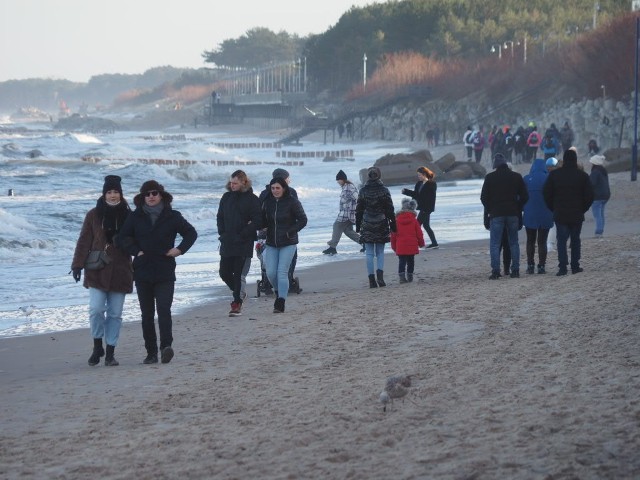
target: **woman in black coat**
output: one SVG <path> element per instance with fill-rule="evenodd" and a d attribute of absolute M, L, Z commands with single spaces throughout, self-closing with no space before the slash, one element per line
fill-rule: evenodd
<path fill-rule="evenodd" d="M 153 364 L 158 362 L 158 347 L 154 319 L 156 307 L 158 315 L 158 327 L 160 335 L 160 350 L 162 363 L 168 363 L 173 357 L 171 308 L 174 291 L 176 262 L 175 257 L 186 253 L 197 240 L 197 231 L 178 211 L 172 209 L 171 204 L 173 197 L 156 180 L 149 180 L 140 187 L 140 193 L 133 198 L 137 208 L 127 219 L 121 231 L 120 242 L 124 249 L 133 257 L 134 278 L 141 311 L 143 335 L 147 354 L 143 364 Z M 182 237 L 181 243 L 175 248 L 175 241 L 178 234 Z"/>
<path fill-rule="evenodd" d="M 417 201 L 419 213 L 417 219 L 424 228 L 431 242 L 426 248 L 438 248 L 438 244 L 433 231 L 430 226 L 430 215 L 435 209 L 437 185 L 435 181 L 435 174 L 429 169 L 425 167 L 419 167 L 417 170 L 418 181 L 413 190 L 405 189 L 401 190 L 403 194 L 409 196 Z"/>
<path fill-rule="evenodd" d="M 263 255 L 268 279 L 275 288 L 277 295 L 274 305 L 273 313 L 283 313 L 285 309 L 285 303 L 289 288 L 289 269 L 294 256 L 297 250 L 298 238 L 298 232 L 307 225 L 307 217 L 299 200 L 291 195 L 289 186 L 282 177 L 272 178 L 270 185 L 270 194 L 265 197 L 263 205 L 263 225 L 267 227 L 266 246 Z"/>
<path fill-rule="evenodd" d="M 360 189 L 356 207 L 356 232 L 360 232 L 360 241 L 365 247 L 367 268 L 370 288 L 382 287 L 386 286 L 383 275 L 384 267 L 384 248 L 386 243 L 390 242 L 390 231 L 396 231 L 395 214 L 393 203 L 389 190 L 384 186 L 380 178 L 381 174 L 380 169 L 376 166 L 368 168 L 368 179 L 365 185 Z M 374 276 L 374 256 L 377 260 L 377 263 Z"/>

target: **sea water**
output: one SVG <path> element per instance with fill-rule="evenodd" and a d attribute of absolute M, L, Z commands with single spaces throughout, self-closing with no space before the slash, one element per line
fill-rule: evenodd
<path fill-rule="evenodd" d="M 237 136 L 225 132 L 177 134 L 150 132 L 121 132 L 106 134 L 63 133 L 43 127 L 20 133 L 0 133 L 0 337 L 36 334 L 88 327 L 88 292 L 69 275 L 71 260 L 84 217 L 100 196 L 105 175 L 121 175 L 124 194 L 133 209 L 133 198 L 144 180 L 158 180 L 174 198 L 173 205 L 198 231 L 198 240 L 187 254 L 177 259 L 177 280 L 173 311 L 177 313 L 230 294 L 218 275 L 219 245 L 215 218 L 219 202 L 230 174 L 238 168 L 244 169 L 252 180 L 254 191 L 258 195 L 270 180 L 272 170 L 279 166 L 287 169 L 308 217 L 308 226 L 301 232 L 296 272 L 321 263 L 362 257 L 356 244 L 344 236 L 338 246 L 339 256 L 322 255 L 331 236 L 332 224 L 337 214 L 340 189 L 334 178 L 340 168 L 358 185 L 358 170 L 372 165 L 375 160 L 388 153 L 403 153 L 414 149 L 378 143 L 335 143 L 305 142 L 300 146 L 283 146 L 279 148 L 245 147 L 254 143 L 272 142 L 278 139 Z M 449 184 L 439 184 L 436 208 L 430 219 L 440 245 L 454 241 L 486 238 L 479 199 L 482 180 L 470 180 Z M 323 157 L 295 159 L 303 165 L 283 165 L 287 160 L 275 152 L 313 152 L 352 149 L 353 156 L 325 161 Z M 135 293 L 126 297 L 123 321 L 135 321 L 141 318 Z M 259 262 L 255 257 L 247 281 L 249 295 L 256 295 L 256 281 L 260 276 Z M 194 160 L 198 163 L 181 166 L 142 163 L 143 159 Z M 394 203 L 399 209 L 402 186 L 390 186 Z M 18 307 L 34 304 L 35 311 L 27 318 Z M 229 148 L 226 143 L 234 143 L 247 148 Z M 36 149 L 43 156 L 29 158 Z M 213 161 L 234 163 L 230 165 L 216 165 Z M 301 272 L 301 286 L 304 290 L 304 276 Z"/>

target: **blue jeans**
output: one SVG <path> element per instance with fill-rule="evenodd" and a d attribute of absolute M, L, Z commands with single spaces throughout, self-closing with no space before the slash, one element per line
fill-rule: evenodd
<path fill-rule="evenodd" d="M 377 260 L 377 270 L 384 270 L 384 251 L 385 243 L 365 243 L 366 261 L 368 274 L 370 275 L 375 273 L 374 262 L 374 255 Z"/>
<path fill-rule="evenodd" d="M 287 298 L 289 287 L 289 269 L 297 249 L 296 245 L 291 245 L 279 248 L 266 245 L 263 255 L 267 277 L 278 293 L 278 297 L 285 299 Z"/>
<path fill-rule="evenodd" d="M 605 216 L 604 211 L 607 200 L 594 200 L 592 204 L 592 212 L 596 223 L 595 234 L 599 235 L 603 234 L 605 223 Z"/>
<path fill-rule="evenodd" d="M 558 259 L 558 265 L 560 270 L 566 271 L 568 263 L 567 240 L 570 239 L 571 245 L 571 268 L 574 270 L 580 267 L 581 247 L 580 233 L 581 235 L 582 222 L 580 222 L 569 224 L 556 223 L 556 232 Z"/>
<path fill-rule="evenodd" d="M 511 271 L 519 271 L 519 260 L 520 254 L 519 249 L 518 234 L 519 220 L 517 216 L 501 216 L 499 217 L 492 217 L 490 221 L 490 248 L 491 266 L 492 272 L 500 272 L 500 247 L 502 242 L 503 232 L 506 228 L 511 256 Z"/>
<path fill-rule="evenodd" d="M 126 294 L 119 292 L 109 292 L 94 288 L 89 288 L 89 309 L 91 334 L 94 339 L 100 339 L 104 338 L 107 345 L 117 346 L 122 322 L 122 312 Z"/>

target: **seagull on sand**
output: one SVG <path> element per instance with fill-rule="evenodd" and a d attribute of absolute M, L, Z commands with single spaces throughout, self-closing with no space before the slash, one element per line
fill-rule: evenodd
<path fill-rule="evenodd" d="M 411 388 L 411 379 L 410 375 L 395 375 L 387 378 L 384 391 L 379 395 L 379 400 L 384 406 L 382 411 L 386 411 L 386 404 L 398 398 L 402 398 L 407 395 L 409 386 Z"/>
<path fill-rule="evenodd" d="M 33 304 L 26 306 L 21 306 L 17 309 L 19 310 L 26 316 L 24 317 L 29 317 L 35 310 L 36 309 L 35 305 L 31 305 Z"/>

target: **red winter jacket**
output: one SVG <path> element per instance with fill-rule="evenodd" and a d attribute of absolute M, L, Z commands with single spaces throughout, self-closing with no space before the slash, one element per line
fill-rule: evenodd
<path fill-rule="evenodd" d="M 417 220 L 415 212 L 403 211 L 396 215 L 396 221 L 397 231 L 391 233 L 391 245 L 394 252 L 398 255 L 414 255 L 419 253 L 419 248 L 425 246 L 424 238 L 421 226 Z"/>

